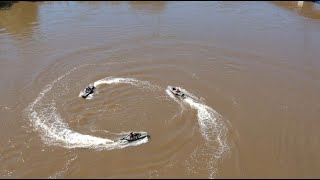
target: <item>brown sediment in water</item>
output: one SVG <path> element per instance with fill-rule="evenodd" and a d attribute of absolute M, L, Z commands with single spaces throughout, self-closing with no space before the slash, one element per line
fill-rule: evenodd
<path fill-rule="evenodd" d="M 19 2 L 0 12 L 0 115 L 2 124 L 0 128 L 0 177 L 13 178 L 232 178 L 319 178 L 320 159 L 319 150 L 319 128 L 320 52 L 320 26 L 318 5 L 306 1 L 301 8 L 295 2 L 81 2 Z M 149 141 L 127 147 L 110 142 L 130 132 L 148 132 L 152 137 Z M 88 85 L 99 80 L 100 84 L 92 99 L 82 99 L 78 94 Z M 177 99 L 166 92 L 168 86 L 182 87 L 191 99 Z"/>

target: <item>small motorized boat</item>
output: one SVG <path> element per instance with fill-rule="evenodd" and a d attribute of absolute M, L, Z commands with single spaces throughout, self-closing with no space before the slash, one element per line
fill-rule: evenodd
<path fill-rule="evenodd" d="M 87 98 L 89 95 L 94 93 L 95 88 L 93 84 L 91 84 L 87 86 L 84 90 L 81 96 L 83 97 L 81 98 Z"/>
<path fill-rule="evenodd" d="M 131 142 L 146 138 L 151 138 L 149 137 L 151 136 L 146 133 L 135 133 L 131 132 L 130 134 L 126 136 L 119 139 L 120 140 L 124 140 L 128 142 Z"/>
<path fill-rule="evenodd" d="M 169 88 L 170 92 L 177 96 L 179 96 L 183 98 L 185 98 L 185 94 L 179 89 L 181 88 L 169 86 Z"/>

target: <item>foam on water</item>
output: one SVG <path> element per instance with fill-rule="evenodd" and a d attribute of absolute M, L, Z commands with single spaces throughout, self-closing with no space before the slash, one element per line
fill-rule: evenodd
<path fill-rule="evenodd" d="M 103 84 L 116 84 L 120 83 L 125 84 L 131 84 L 131 85 L 143 88 L 146 88 L 150 90 L 160 90 L 162 89 L 158 86 L 154 85 L 147 81 L 142 81 L 131 78 L 122 78 L 106 77 L 106 78 L 99 80 L 95 82 L 94 81 L 94 86 L 96 87 Z"/>
<path fill-rule="evenodd" d="M 70 164 L 77 158 L 77 155 L 67 161 L 62 169 L 54 174 L 53 176 L 48 177 L 48 179 L 54 179 L 61 178 L 62 175 L 67 172 L 68 169 Z"/>
<path fill-rule="evenodd" d="M 93 94 L 89 94 L 85 99 L 93 99 Z M 78 97 L 82 97 L 82 96 L 84 93 L 85 92 L 81 91 L 78 96 Z"/>
<path fill-rule="evenodd" d="M 197 97 L 181 87 L 177 87 L 186 95 L 186 98 L 177 97 L 171 93 L 169 89 L 172 86 L 168 86 L 166 90 L 167 94 L 175 101 L 179 104 L 185 103 L 189 105 L 193 108 L 197 110 L 197 118 L 200 129 L 201 134 L 206 141 L 206 147 L 210 147 L 205 151 L 211 151 L 208 156 L 212 156 L 208 160 L 209 177 L 212 178 L 216 172 L 216 168 L 215 167 L 216 161 L 222 157 L 224 153 L 226 153 L 229 149 L 226 136 L 227 128 L 226 124 L 222 120 L 222 116 L 210 107 L 206 105 L 199 101 Z"/>
<path fill-rule="evenodd" d="M 55 80 L 45 87 L 43 91 L 41 91 L 39 95 L 26 109 L 27 115 L 36 131 L 40 132 L 41 136 L 45 143 L 52 145 L 58 145 L 67 148 L 82 148 L 101 149 L 105 149 L 109 150 L 123 148 L 129 146 L 134 146 L 149 142 L 148 141 L 148 137 L 131 143 L 114 141 L 109 139 L 97 137 L 76 132 L 70 129 L 67 123 L 60 116 L 56 109 L 54 101 L 47 103 L 42 102 L 45 96 L 46 96 L 57 82 L 78 68 L 74 68 L 65 74 Z M 132 79 L 127 80 L 122 78 L 114 78 L 116 79 L 106 82 L 108 83 L 112 82 L 113 83 L 129 82 L 131 84 L 149 84 Z M 99 81 L 97 82 L 101 84 L 103 82 Z"/>
<path fill-rule="evenodd" d="M 3 105 L 0 105 L 0 111 L 1 109 L 5 110 L 9 110 L 12 109 L 8 107 Z"/>
<path fill-rule="evenodd" d="M 94 82 L 93 84 L 96 88 L 101 85 L 106 84 L 128 84 L 142 88 L 144 88 L 150 90 L 160 90 L 162 89 L 158 86 L 154 85 L 147 81 L 142 81 L 131 78 L 121 78 L 107 77 L 105 78 L 104 78 Z M 85 99 L 93 99 L 93 96 L 95 93 L 91 94 Z M 83 97 L 82 96 L 84 93 L 84 91 L 82 91 L 79 93 L 79 97 Z"/>

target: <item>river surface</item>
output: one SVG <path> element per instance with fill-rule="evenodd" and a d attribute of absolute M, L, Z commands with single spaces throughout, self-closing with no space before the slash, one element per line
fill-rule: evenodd
<path fill-rule="evenodd" d="M 306 1 L 302 6 L 295 2 L 104 2 L 19 2 L 0 13 L 0 177 L 5 178 L 320 178 L 320 170 L 320 5 Z M 148 133 L 151 137 L 130 143 L 116 141 L 132 131 Z M 86 99 L 79 97 L 84 88 L 91 83 L 96 86 L 95 93 Z M 186 95 L 185 99 L 172 94 L 167 86 L 178 86 Z"/>

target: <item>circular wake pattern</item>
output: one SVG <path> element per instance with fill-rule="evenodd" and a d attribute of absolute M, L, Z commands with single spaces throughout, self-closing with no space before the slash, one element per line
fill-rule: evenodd
<path fill-rule="evenodd" d="M 142 139 L 131 143 L 127 143 L 119 141 L 114 141 L 109 139 L 97 137 L 89 135 L 82 134 L 74 131 L 70 129 L 67 123 L 65 123 L 63 119 L 56 110 L 54 100 L 49 103 L 45 103 L 42 101 L 45 96 L 52 88 L 57 82 L 78 68 L 74 68 L 45 87 L 38 97 L 27 108 L 28 116 L 32 123 L 35 129 L 41 133 L 41 137 L 47 144 L 52 145 L 57 145 L 68 148 L 82 148 L 101 149 L 105 149 L 109 150 L 123 148 L 129 146 L 134 146 L 149 142 L 147 138 Z M 152 85 L 148 82 L 144 81 L 141 81 L 129 78 L 107 78 L 95 82 L 95 87 L 101 84 L 124 83 L 146 88 L 159 88 L 156 86 Z M 145 132 L 139 132 L 142 133 L 147 133 Z"/>
<path fill-rule="evenodd" d="M 82 134 L 72 130 L 57 111 L 54 100 L 44 101 L 45 97 L 60 80 L 82 66 L 75 68 L 53 81 L 42 90 L 39 95 L 26 109 L 28 116 L 34 127 L 41 135 L 42 140 L 47 144 L 61 146 L 67 148 L 86 148 L 104 150 L 120 149 L 130 146 L 137 146 L 148 142 L 148 137 L 134 142 L 129 143 L 125 141 L 115 141 L 110 139 L 93 136 L 92 135 Z M 197 111 L 197 118 L 201 134 L 205 141 L 205 144 L 195 149 L 188 160 L 185 163 L 188 173 L 198 173 L 204 169 L 195 169 L 197 168 L 195 164 L 207 163 L 207 169 L 210 178 L 213 178 L 217 169 L 217 163 L 229 149 L 226 136 L 227 128 L 220 115 L 210 107 L 201 102 L 201 100 L 186 90 L 181 88 L 181 91 L 185 93 L 186 97 L 184 98 L 178 97 L 170 93 L 169 86 L 164 92 L 181 107 L 181 114 L 189 106 Z M 160 86 L 154 85 L 147 81 L 142 81 L 130 78 L 107 77 L 96 81 L 92 83 L 96 88 L 104 84 L 127 84 L 151 91 L 157 91 L 164 90 L 159 87 Z M 124 132 L 120 133 L 112 133 L 110 134 L 123 135 L 128 134 L 128 132 Z M 143 134 L 147 132 L 139 132 Z M 89 99 L 93 97 L 92 94 Z M 79 95 L 81 97 L 81 91 Z"/>
<path fill-rule="evenodd" d="M 199 149 L 197 149 L 191 157 L 192 162 L 197 161 L 198 164 L 202 163 L 206 161 L 208 166 L 210 178 L 212 178 L 216 172 L 216 168 L 215 166 L 217 161 L 222 158 L 225 153 L 229 151 L 229 147 L 227 141 L 226 135 L 227 131 L 227 127 L 222 120 L 222 116 L 208 106 L 200 102 L 197 97 L 181 87 L 177 87 L 187 96 L 184 98 L 177 97 L 171 93 L 169 89 L 172 86 L 168 86 L 166 90 L 167 94 L 175 101 L 181 106 L 185 106 L 183 103 L 187 104 L 193 108 L 197 110 L 197 117 L 200 128 L 201 133 L 203 137 L 206 141 L 206 145 Z M 197 172 L 193 168 L 187 167 L 191 171 Z M 204 159 L 199 161 L 199 154 Z M 188 167 L 188 161 L 187 164 Z"/>

